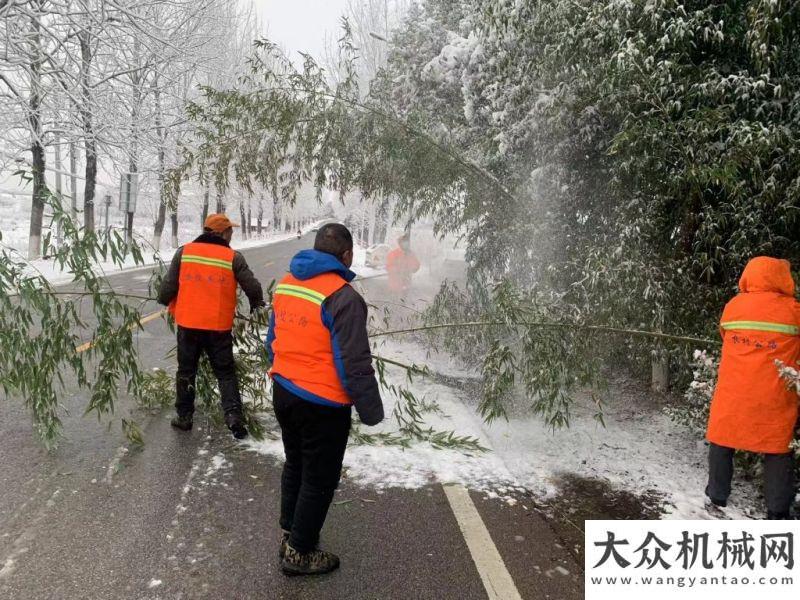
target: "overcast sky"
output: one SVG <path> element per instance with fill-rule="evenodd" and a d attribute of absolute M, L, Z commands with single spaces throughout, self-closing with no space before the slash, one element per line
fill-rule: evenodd
<path fill-rule="evenodd" d="M 318 59 L 322 58 L 326 33 L 338 34 L 339 20 L 344 11 L 346 0 L 255 0 L 255 4 L 268 31 L 269 38 L 284 47 L 295 62 L 299 59 L 297 51 L 308 52 Z"/>

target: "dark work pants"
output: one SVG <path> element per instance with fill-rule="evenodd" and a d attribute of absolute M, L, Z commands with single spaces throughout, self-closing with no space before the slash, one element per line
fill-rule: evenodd
<path fill-rule="evenodd" d="M 316 548 L 327 513 L 340 479 L 343 459 L 348 439 L 351 422 L 351 409 L 318 405 L 299 398 L 286 390 L 279 383 L 273 383 L 273 404 L 276 417 L 280 425 L 286 458 L 282 474 L 280 526 L 290 533 L 290 546 L 302 554 Z"/>
<path fill-rule="evenodd" d="M 795 494 L 794 488 L 793 453 L 785 454 L 765 454 L 763 467 L 764 491 L 768 512 L 777 515 L 784 515 L 789 513 Z M 706 494 L 715 500 L 726 501 L 731 493 L 731 484 L 733 473 L 733 461 L 735 450 L 711 443 L 709 450 L 709 479 Z"/>
<path fill-rule="evenodd" d="M 230 414 L 241 414 L 242 404 L 238 388 L 233 350 L 233 340 L 231 331 L 222 332 L 184 328 L 179 326 L 177 332 L 177 348 L 178 368 L 176 376 L 176 412 L 181 416 L 191 416 L 194 411 L 194 404 L 196 391 L 195 384 L 199 361 L 203 352 L 207 355 L 213 371 L 218 381 L 222 407 L 226 416 Z"/>

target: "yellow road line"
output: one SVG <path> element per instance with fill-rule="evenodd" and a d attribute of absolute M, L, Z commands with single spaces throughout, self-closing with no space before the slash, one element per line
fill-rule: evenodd
<path fill-rule="evenodd" d="M 140 319 L 139 323 L 143 325 L 164 315 L 167 311 L 166 308 L 155 312 Z M 95 340 L 92 340 L 76 347 L 76 353 L 80 354 L 92 348 L 95 344 Z M 133 329 L 137 325 L 131 325 L 128 329 Z"/>
<path fill-rule="evenodd" d="M 268 267 L 273 265 L 276 263 L 273 261 L 269 261 L 271 262 L 268 262 L 263 266 Z"/>

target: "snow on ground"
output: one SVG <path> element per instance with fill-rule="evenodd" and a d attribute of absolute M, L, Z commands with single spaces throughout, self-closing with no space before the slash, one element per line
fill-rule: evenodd
<path fill-rule="evenodd" d="M 706 479 L 706 446 L 700 438 L 670 421 L 646 389 L 623 381 L 614 381 L 604 412 L 605 427 L 594 418 L 595 407 L 588 394 L 578 399 L 573 409 L 570 428 L 554 432 L 529 412 L 527 401 L 517 398 L 509 419 L 486 425 L 476 411 L 480 382 L 475 373 L 447 355 L 431 353 L 425 347 L 409 338 L 382 339 L 376 353 L 407 364 L 424 364 L 435 374 L 429 378 L 415 377 L 411 387 L 416 396 L 437 405 L 439 410 L 425 413 L 425 426 L 476 438 L 490 452 L 471 454 L 449 449 L 436 449 L 426 443 L 416 443 L 407 449 L 389 446 L 351 446 L 346 453 L 344 464 L 348 481 L 380 490 L 397 487 L 415 489 L 435 483 L 457 483 L 512 504 L 531 494 L 544 505 L 561 506 L 609 489 L 613 505 L 616 491 L 627 493 L 633 501 L 656 512 L 662 505 L 666 518 L 709 518 L 703 492 Z M 415 297 L 419 309 L 436 293 L 442 279 L 458 275 L 457 260 L 442 247 L 419 248 L 424 265 L 415 282 Z M 762 512 L 753 484 L 736 480 L 726 515 L 734 519 Z M 283 460 L 283 450 L 278 435 L 261 442 L 245 442 L 252 450 Z M 359 288 L 369 302 L 377 302 L 386 291 L 381 284 Z M 406 373 L 397 367 L 387 366 L 389 384 L 407 385 Z M 368 433 L 397 431 L 397 424 L 390 415 L 378 428 L 363 428 Z M 384 393 L 385 414 L 391 415 L 397 399 Z M 354 269 L 362 275 L 364 249 L 357 251 Z M 583 513 L 594 514 L 590 497 Z"/>
<path fill-rule="evenodd" d="M 601 481 L 638 495 L 655 493 L 665 501 L 665 518 L 708 519 L 703 492 L 706 476 L 706 448 L 702 441 L 673 423 L 659 410 L 624 389 L 605 408 L 605 428 L 594 417 L 593 405 L 589 399 L 575 407 L 570 428 L 554 432 L 534 416 L 517 416 L 487 426 L 476 412 L 477 399 L 468 397 L 463 390 L 474 386 L 453 387 L 436 381 L 435 377 L 415 380 L 412 387 L 417 396 L 437 403 L 442 413 L 426 413 L 426 426 L 476 437 L 490 452 L 471 454 L 449 449 L 436 449 L 426 443 L 415 443 L 409 449 L 387 446 L 350 446 L 343 463 L 349 481 L 375 489 L 398 488 L 418 489 L 433 483 L 456 483 L 515 504 L 523 490 L 546 502 L 558 495 L 560 481 L 566 474 Z M 426 364 L 435 373 L 474 383 L 474 376 L 444 355 L 428 356 L 426 350 L 410 342 L 391 342 L 381 348 L 381 354 L 407 363 Z M 749 518 L 757 504 L 753 485 L 737 482 L 726 515 L 730 518 Z M 251 449 L 278 459 L 284 458 L 280 439 L 260 441 L 247 441 Z M 370 432 L 396 431 L 396 423 L 389 416 L 379 427 L 366 429 Z M 388 376 L 390 382 L 399 385 L 405 382 L 405 373 L 393 367 Z M 386 414 L 391 415 L 395 398 L 384 396 Z"/>

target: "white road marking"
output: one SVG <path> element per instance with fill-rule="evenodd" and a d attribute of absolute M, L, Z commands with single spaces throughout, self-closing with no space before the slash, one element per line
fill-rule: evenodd
<path fill-rule="evenodd" d="M 110 485 L 113 481 L 113 477 L 118 471 L 120 462 L 122 459 L 129 451 L 126 446 L 120 446 L 117 450 L 108 467 L 103 480 L 105 483 Z"/>
<path fill-rule="evenodd" d="M 494 544 L 488 531 L 466 489 L 460 485 L 443 485 L 443 489 L 451 507 L 490 600 L 522 600 L 510 574 L 507 569 L 499 552 Z"/>

